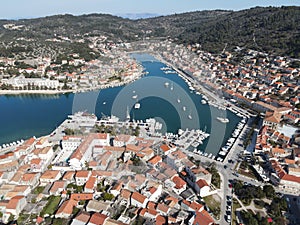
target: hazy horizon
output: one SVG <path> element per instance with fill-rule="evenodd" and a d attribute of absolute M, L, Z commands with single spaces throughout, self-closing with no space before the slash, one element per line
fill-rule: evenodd
<path fill-rule="evenodd" d="M 12 0 L 2 5 L 0 9 L 0 19 L 14 20 L 35 18 L 65 14 L 71 14 L 76 16 L 80 15 L 96 13 L 103 14 L 117 15 L 133 14 L 131 15 L 142 14 L 169 15 L 179 13 L 208 10 L 232 10 L 237 11 L 251 8 L 259 6 L 264 7 L 272 6 L 276 7 L 285 6 L 300 6 L 300 1 L 292 0 L 266 0 L 262 1 L 258 0 L 231 0 L 230 2 L 221 0 L 202 1 L 196 0 L 189 0 L 188 2 L 185 0 L 163 0 L 165 1 L 157 0 L 148 1 L 132 0 L 85 0 L 84 2 L 80 0 L 54 0 L 50 1 L 30 0 L 25 1 L 23 0 Z"/>

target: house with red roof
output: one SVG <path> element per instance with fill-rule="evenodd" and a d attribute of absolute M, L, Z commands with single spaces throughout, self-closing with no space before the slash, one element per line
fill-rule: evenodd
<path fill-rule="evenodd" d="M 18 217 L 21 212 L 27 204 L 27 202 L 25 196 L 19 195 L 21 196 L 16 196 L 10 199 L 6 206 L 6 213 L 10 213 L 17 217 Z"/>
<path fill-rule="evenodd" d="M 31 171 L 36 172 L 42 172 L 43 167 L 43 163 L 44 164 L 42 159 L 38 158 L 35 158 L 30 160 Z"/>
<path fill-rule="evenodd" d="M 179 194 L 186 190 L 187 186 L 187 183 L 181 178 L 177 175 L 175 176 L 170 180 L 172 181 L 174 185 L 173 187 L 173 191 L 178 194 Z"/>
<path fill-rule="evenodd" d="M 182 200 L 181 204 L 181 208 L 188 211 L 195 212 L 200 212 L 204 210 L 204 206 L 198 203 L 193 201 L 193 202 L 188 201 L 184 199 L 185 200 Z"/>
<path fill-rule="evenodd" d="M 85 184 L 86 184 L 92 173 L 90 170 L 80 170 L 76 172 L 75 177 L 76 185 L 81 186 Z"/>
<path fill-rule="evenodd" d="M 41 186 L 45 186 L 50 183 L 54 183 L 52 182 L 59 180 L 61 177 L 61 172 L 57 170 L 46 170 L 40 177 L 40 184 Z"/>
<path fill-rule="evenodd" d="M 206 210 L 203 210 L 199 212 L 196 212 L 196 214 L 192 216 L 192 217 L 189 221 L 189 225 L 214 225 L 216 224 L 214 220 Z"/>
<path fill-rule="evenodd" d="M 51 187 L 49 191 L 49 194 L 52 195 L 58 196 L 61 195 L 61 192 L 66 189 L 67 183 L 68 182 L 64 181 L 58 180 L 60 181 L 55 181 Z"/>
<path fill-rule="evenodd" d="M 94 193 L 95 189 L 97 185 L 97 181 L 96 177 L 90 176 L 86 183 L 85 182 L 84 191 L 86 193 Z"/>
<path fill-rule="evenodd" d="M 155 166 L 159 163 L 162 162 L 162 158 L 160 156 L 156 155 L 154 156 L 150 159 L 148 161 L 148 165 Z"/>
<path fill-rule="evenodd" d="M 284 174 L 281 178 L 280 183 L 280 185 L 286 189 L 288 189 L 292 191 L 294 191 L 298 193 L 299 193 L 300 187 L 300 177 L 293 175 L 288 174 Z"/>
<path fill-rule="evenodd" d="M 209 195 L 210 193 L 210 188 L 207 182 L 205 182 L 207 181 L 203 179 L 199 179 L 195 184 L 195 190 L 198 195 L 200 195 L 200 197 L 204 197 Z"/>
<path fill-rule="evenodd" d="M 92 200 L 93 198 L 93 193 L 72 193 L 70 197 L 70 199 L 76 200 L 77 201 L 88 200 Z"/>
<path fill-rule="evenodd" d="M 148 201 L 147 197 L 137 192 L 133 192 L 131 196 L 131 205 L 135 206 L 136 207 L 146 208 L 147 203 Z"/>
<path fill-rule="evenodd" d="M 72 199 L 68 200 L 67 200 L 61 204 L 61 205 L 57 211 L 55 215 L 55 218 L 69 218 L 72 214 L 74 207 L 77 206 L 77 201 Z"/>
<path fill-rule="evenodd" d="M 108 218 L 109 217 L 103 214 L 101 214 L 97 212 L 93 214 L 90 219 L 88 223 L 86 224 L 89 225 L 104 225 Z"/>

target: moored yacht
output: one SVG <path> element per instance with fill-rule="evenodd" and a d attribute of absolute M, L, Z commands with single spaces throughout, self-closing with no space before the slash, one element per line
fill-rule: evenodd
<path fill-rule="evenodd" d="M 218 120 L 223 123 L 228 123 L 229 121 L 229 119 L 228 118 L 218 117 L 217 116 L 217 120 Z"/>

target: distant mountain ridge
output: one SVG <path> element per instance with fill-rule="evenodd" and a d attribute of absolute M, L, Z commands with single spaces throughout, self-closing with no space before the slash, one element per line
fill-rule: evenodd
<path fill-rule="evenodd" d="M 300 58 L 300 7 L 291 6 L 289 7 L 284 7 L 259 7 L 238 11 L 217 10 L 192 12 L 151 18 L 142 18 L 134 20 L 106 14 L 93 14 L 77 16 L 69 15 L 58 15 L 34 19 L 10 20 L 0 20 L 0 41 L 4 43 L 20 42 L 20 39 L 27 39 L 27 44 L 32 40 L 35 44 L 48 45 L 44 40 L 56 38 L 62 36 L 74 40 L 85 39 L 88 44 L 88 39 L 92 37 L 104 35 L 108 40 L 129 42 L 144 39 L 145 37 L 154 38 L 159 37 L 170 38 L 179 43 L 188 44 L 199 43 L 203 50 L 218 54 L 226 47 L 226 50 L 233 50 L 236 46 L 255 49 L 278 55 L 289 56 L 296 58 Z M 15 26 L 24 26 L 17 29 L 7 28 L 10 23 L 15 24 Z M 57 42 L 56 47 L 68 44 Z M 143 16 L 150 16 L 150 14 L 146 14 Z M 0 47 L 0 51 L 5 49 Z"/>

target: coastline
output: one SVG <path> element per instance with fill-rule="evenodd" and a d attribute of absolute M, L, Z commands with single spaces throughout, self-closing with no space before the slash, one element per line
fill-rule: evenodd
<path fill-rule="evenodd" d="M 116 87 L 123 86 L 129 83 L 131 83 L 141 78 L 145 73 L 141 71 L 138 76 L 128 81 L 118 82 L 120 83 L 114 83 L 96 86 L 97 87 L 82 88 L 74 90 L 73 89 L 59 90 L 0 90 L 0 96 L 3 95 L 21 95 L 32 94 L 51 95 L 61 94 L 72 93 L 77 93 L 84 92 L 93 91 L 110 88 Z"/>

